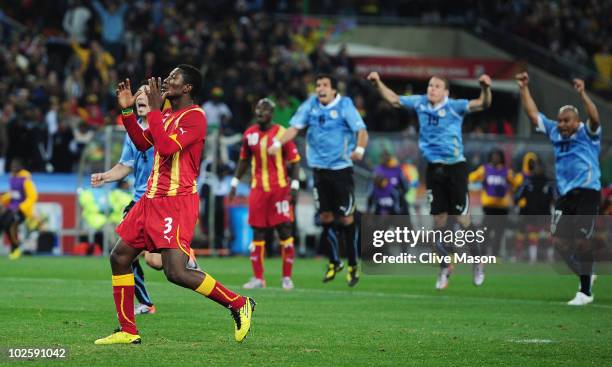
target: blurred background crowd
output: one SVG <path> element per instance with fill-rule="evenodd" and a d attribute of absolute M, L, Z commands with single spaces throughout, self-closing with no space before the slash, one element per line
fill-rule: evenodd
<path fill-rule="evenodd" d="M 271 97 L 277 104 L 273 120 L 285 126 L 300 103 L 312 90 L 316 72 L 333 72 L 341 81 L 341 92 L 351 96 L 371 131 L 414 130 L 414 117 L 409 113 L 389 108 L 354 71 L 354 66 L 344 47 L 332 55 L 323 48 L 331 35 L 328 28 L 308 25 L 300 16 L 282 14 L 319 13 L 335 15 L 377 15 L 415 17 L 430 24 L 472 21 L 477 18 L 489 19 L 505 29 L 584 65 L 593 65 L 597 55 L 609 53 L 611 43 L 610 30 L 611 10 L 610 1 L 471 1 L 287 1 L 207 1 L 163 0 L 122 2 L 66 0 L 62 1 L 4 0 L 0 17 L 0 154 L 1 170 L 14 157 L 20 157 L 33 172 L 73 172 L 86 144 L 103 125 L 117 125 L 117 111 L 114 99 L 114 91 L 119 80 L 129 76 L 135 85 L 152 76 L 165 76 L 172 66 L 181 63 L 189 63 L 201 68 L 205 82 L 199 97 L 208 115 L 209 131 L 217 131 L 231 145 L 251 122 L 253 103 L 263 96 Z M 514 116 L 503 117 L 466 126 L 467 131 L 514 135 Z M 236 158 L 231 146 L 225 159 Z M 414 85 L 408 84 L 404 91 L 411 94 Z"/>

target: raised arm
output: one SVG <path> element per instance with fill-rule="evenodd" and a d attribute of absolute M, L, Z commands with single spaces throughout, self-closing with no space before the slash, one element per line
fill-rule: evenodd
<path fill-rule="evenodd" d="M 199 141 L 204 141 L 206 134 L 206 122 L 204 112 L 199 108 L 190 109 L 183 113 L 175 120 L 185 130 L 180 135 L 176 133 L 168 135 L 163 125 L 162 115 L 160 110 L 166 98 L 166 93 L 161 93 L 161 78 L 150 78 L 148 81 L 148 89 L 145 90 L 149 103 L 151 111 L 147 114 L 147 120 L 154 144 L 155 148 L 160 155 L 167 156 L 171 155 Z"/>
<path fill-rule="evenodd" d="M 152 145 L 152 138 L 148 130 L 143 130 L 138 123 L 132 108 L 135 102 L 138 92 L 136 95 L 132 95 L 130 83 L 130 79 L 126 79 L 125 81 L 118 84 L 118 87 L 116 92 L 119 106 L 122 110 L 122 121 L 130 138 L 139 151 L 147 151 Z"/>
<path fill-rule="evenodd" d="M 574 87 L 579 94 L 583 104 L 588 117 L 587 121 L 587 125 L 590 131 L 593 132 L 597 131 L 600 126 L 600 119 L 599 114 L 597 108 L 586 92 L 585 87 L 584 81 L 580 79 L 573 79 Z"/>
<path fill-rule="evenodd" d="M 519 86 L 520 96 L 522 106 L 531 122 L 533 126 L 538 127 L 538 116 L 539 112 L 534 100 L 532 98 L 528 87 L 529 79 L 527 72 L 523 72 L 516 75 L 515 78 Z"/>
<path fill-rule="evenodd" d="M 469 100 L 468 107 L 470 112 L 474 112 L 481 111 L 491 106 L 492 99 L 491 84 L 491 79 L 488 75 L 484 74 L 479 78 L 481 89 L 480 95 L 477 99 Z"/>
<path fill-rule="evenodd" d="M 398 95 L 385 85 L 382 81 L 378 72 L 372 72 L 366 77 L 377 89 L 383 98 L 388 102 L 395 107 L 400 107 L 400 100 Z"/>

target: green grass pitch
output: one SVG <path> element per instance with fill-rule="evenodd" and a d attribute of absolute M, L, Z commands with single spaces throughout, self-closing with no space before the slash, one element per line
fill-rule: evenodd
<path fill-rule="evenodd" d="M 513 271 L 503 271 L 490 267 L 483 288 L 474 288 L 469 273 L 454 275 L 447 291 L 434 291 L 435 267 L 414 276 L 364 276 L 355 289 L 347 288 L 344 275 L 329 284 L 321 284 L 325 261 L 296 259 L 295 277 L 296 289 L 290 292 L 280 290 L 280 262 L 276 259 L 266 260 L 268 289 L 247 292 L 258 301 L 252 332 L 243 344 L 233 342 L 233 323 L 228 311 L 197 294 L 168 283 L 161 273 L 145 268 L 150 293 L 158 309 L 158 314 L 138 316 L 137 320 L 143 341 L 142 345 L 95 346 L 92 341 L 110 333 L 117 325 L 110 285 L 110 267 L 106 258 L 77 258 L 25 257 L 17 261 L 0 260 L 0 365 L 109 366 L 321 366 L 442 366 L 529 366 L 536 365 L 559 366 L 610 366 L 612 354 L 612 276 L 600 276 L 594 288 L 595 304 L 572 309 L 564 304 L 576 292 L 577 280 L 573 276 L 557 274 L 547 266 L 512 265 Z M 200 258 L 200 265 L 222 282 L 236 290 L 251 274 L 247 258 L 215 259 Z M 20 362 L 7 359 L 7 347 L 64 347 L 69 349 L 67 359 Z"/>

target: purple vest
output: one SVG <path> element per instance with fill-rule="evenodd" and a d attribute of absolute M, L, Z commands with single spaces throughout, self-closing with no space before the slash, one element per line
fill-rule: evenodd
<path fill-rule="evenodd" d="M 508 183 L 507 181 L 508 171 L 507 167 L 497 168 L 490 164 L 486 164 L 484 167 L 485 170 L 484 175 L 483 188 L 489 197 L 499 198 L 503 198 L 508 191 Z"/>
<path fill-rule="evenodd" d="M 388 167 L 384 165 L 380 165 L 375 168 L 374 175 L 383 177 L 388 180 L 389 184 L 392 188 L 396 188 L 400 184 L 403 174 L 400 166 L 398 165 L 392 167 Z"/>
<path fill-rule="evenodd" d="M 9 209 L 14 210 L 18 209 L 20 204 L 25 200 L 25 194 L 24 183 L 27 177 L 11 176 L 9 180 L 9 190 L 11 198 L 9 205 Z"/>

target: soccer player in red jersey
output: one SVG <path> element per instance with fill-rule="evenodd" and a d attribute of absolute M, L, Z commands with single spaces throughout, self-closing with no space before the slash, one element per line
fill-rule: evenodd
<path fill-rule="evenodd" d="M 256 303 L 250 298 L 233 293 L 207 273 L 187 268 L 192 235 L 198 217 L 199 203 L 196 184 L 206 132 L 206 120 L 204 111 L 194 104 L 193 98 L 201 84 L 201 73 L 192 66 L 183 64 L 176 67 L 162 83 L 160 78 L 150 78 L 146 92 L 151 111 L 147 114 L 148 128 L 144 131 L 138 123 L 132 109 L 137 96 L 132 95 L 129 79 L 118 85 L 117 95 L 125 128 L 137 148 L 142 151 L 154 146 L 154 162 L 146 193 L 133 207 L 116 230 L 120 238 L 110 256 L 113 292 L 120 328 L 108 337 L 96 340 L 94 344 L 137 344 L 141 342 L 136 326 L 133 303 L 134 291 L 134 278 L 131 268 L 132 261 L 144 250 L 161 253 L 164 273 L 169 281 L 183 287 L 191 289 L 230 309 L 235 323 L 235 339 L 239 342 L 243 341 L 251 327 L 251 319 Z M 171 109 L 160 113 L 165 98 L 171 102 Z"/>
<path fill-rule="evenodd" d="M 299 186 L 298 178 L 300 157 L 295 144 L 292 140 L 286 144 L 274 155 L 267 155 L 267 149 L 272 145 L 273 141 L 284 133 L 285 129 L 279 125 L 272 123 L 272 115 L 274 108 L 274 103 L 265 97 L 257 102 L 255 113 L 257 123 L 246 130 L 243 137 L 239 161 L 235 176 L 232 180 L 229 198 L 233 200 L 240 179 L 248 169 L 250 158 L 252 171 L 251 192 L 249 198 L 249 224 L 254 228 L 254 239 L 251 245 L 250 257 L 254 273 L 254 277 L 243 286 L 248 289 L 265 287 L 263 259 L 264 255 L 266 230 L 273 228 L 277 230 L 280 240 L 282 255 L 282 288 L 288 290 L 295 288 L 291 279 L 292 268 L 295 255 L 294 240 L 292 235 L 293 207 Z M 291 182 L 289 185 L 287 174 L 287 164 L 290 164 Z"/>

